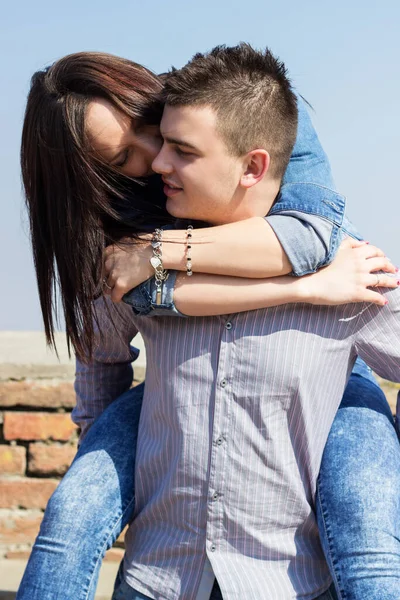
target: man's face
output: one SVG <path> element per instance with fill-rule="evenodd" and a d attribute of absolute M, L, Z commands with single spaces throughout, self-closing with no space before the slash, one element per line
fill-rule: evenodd
<path fill-rule="evenodd" d="M 243 192 L 239 185 L 243 170 L 243 159 L 231 155 L 216 129 L 216 114 L 210 107 L 173 107 L 166 105 L 160 127 L 164 143 L 158 155 L 153 162 L 153 169 L 162 175 L 165 184 L 164 191 L 167 196 L 167 209 L 170 214 L 178 218 L 201 220 L 214 224 L 221 224 L 239 220 L 245 217 L 241 203 Z"/>

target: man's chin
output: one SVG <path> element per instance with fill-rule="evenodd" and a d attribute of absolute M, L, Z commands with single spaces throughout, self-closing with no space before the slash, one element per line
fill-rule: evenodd
<path fill-rule="evenodd" d="M 172 216 L 176 218 L 187 219 L 196 218 L 189 214 L 187 209 L 182 201 L 178 202 L 175 198 L 167 198 L 166 205 L 166 209 L 168 213 Z"/>

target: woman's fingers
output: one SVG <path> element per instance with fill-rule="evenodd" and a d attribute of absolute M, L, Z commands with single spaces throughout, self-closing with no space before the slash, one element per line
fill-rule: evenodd
<path fill-rule="evenodd" d="M 110 257 L 114 252 L 114 245 L 110 245 L 106 247 L 105 247 L 103 251 L 103 261 L 104 261 Z"/>
<path fill-rule="evenodd" d="M 368 277 L 368 287 L 373 288 L 377 287 L 384 288 L 397 288 L 400 284 L 400 280 L 394 277 L 392 277 L 383 273 L 371 273 Z"/>
<path fill-rule="evenodd" d="M 368 259 L 367 265 L 366 265 L 370 272 L 379 271 L 383 271 L 389 273 L 393 273 L 393 274 L 397 273 L 397 269 L 391 262 L 387 257 L 375 257 Z"/>
<path fill-rule="evenodd" d="M 354 238 L 350 237 L 348 237 L 342 242 L 341 247 L 344 248 L 357 248 L 368 244 L 370 243 L 364 240 L 358 240 Z"/>
<path fill-rule="evenodd" d="M 371 244 L 366 243 L 357 250 L 357 251 L 361 252 L 366 259 L 377 257 L 381 257 L 386 258 L 385 253 L 379 248 Z"/>
<path fill-rule="evenodd" d="M 111 295 L 112 291 L 114 287 L 114 282 L 113 282 L 111 277 L 107 277 L 105 276 L 102 281 L 103 289 L 103 293 L 107 295 Z"/>
<path fill-rule="evenodd" d="M 378 292 L 375 292 L 369 289 L 365 289 L 365 297 L 364 302 L 371 303 L 375 304 L 379 306 L 384 306 L 388 304 L 388 300 L 383 295 Z"/>

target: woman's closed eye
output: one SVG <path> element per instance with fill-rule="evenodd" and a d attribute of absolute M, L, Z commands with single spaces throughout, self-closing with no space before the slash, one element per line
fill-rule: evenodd
<path fill-rule="evenodd" d="M 115 167 L 120 168 L 124 166 L 127 162 L 130 154 L 129 149 L 126 149 L 118 161 L 113 163 L 112 166 Z"/>

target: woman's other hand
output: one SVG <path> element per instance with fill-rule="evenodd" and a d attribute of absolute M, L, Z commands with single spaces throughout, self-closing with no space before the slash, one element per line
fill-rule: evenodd
<path fill-rule="evenodd" d="M 152 249 L 150 241 L 144 235 L 141 241 L 133 241 L 129 238 L 122 239 L 120 243 L 106 247 L 103 254 L 103 291 L 110 296 L 113 302 L 120 302 L 124 294 L 134 288 L 154 275 L 154 270 L 149 262 L 152 255 Z"/>
<path fill-rule="evenodd" d="M 387 300 L 376 288 L 397 288 L 400 282 L 397 275 L 398 270 L 385 255 L 383 251 L 367 242 L 347 238 L 342 243 L 335 259 L 332 264 L 311 275 L 301 278 L 301 285 L 304 286 L 305 302 L 322 305 L 331 305 L 360 302 L 369 302 L 381 306 L 387 305 Z"/>

